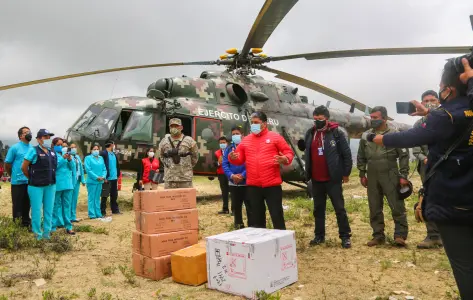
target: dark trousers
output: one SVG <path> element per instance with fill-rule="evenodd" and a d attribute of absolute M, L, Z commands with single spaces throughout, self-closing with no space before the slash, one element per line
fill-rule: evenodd
<path fill-rule="evenodd" d="M 249 199 L 247 196 L 247 190 L 246 186 L 229 186 L 231 198 L 232 207 L 232 211 L 234 214 L 234 227 L 238 229 L 240 228 L 244 228 L 242 213 L 242 207 L 244 202 L 246 210 L 247 217 L 248 223 L 248 227 L 253 227 L 251 212 L 252 214 L 251 205 Z"/>
<path fill-rule="evenodd" d="M 328 195 L 331 201 L 335 211 L 339 230 L 339 238 L 349 238 L 351 232 L 346 211 L 344 205 L 344 200 L 342 186 L 342 182 L 317 182 L 312 179 L 312 188 L 314 204 L 315 232 L 315 236 L 323 238 L 325 237 L 326 200 Z"/>
<path fill-rule="evenodd" d="M 223 211 L 228 211 L 229 209 L 229 187 L 228 180 L 225 174 L 218 174 L 218 178 L 222 195 L 223 203 Z"/>
<path fill-rule="evenodd" d="M 117 180 L 109 180 L 108 183 L 110 186 L 110 203 L 112 214 L 119 213 L 119 209 L 117 201 L 118 195 L 118 184 Z M 101 197 L 101 210 L 102 216 L 105 216 L 106 214 L 107 201 L 108 197 Z"/>
<path fill-rule="evenodd" d="M 457 285 L 460 293 L 461 299 L 473 299 L 473 226 L 453 225 L 442 224 L 438 223 L 437 226 L 440 232 L 444 247 L 452 268 Z"/>
<path fill-rule="evenodd" d="M 266 187 L 266 188 L 251 186 L 247 186 L 247 198 L 250 199 L 251 211 L 251 218 L 253 225 L 252 227 L 261 228 L 266 228 L 266 204 L 270 214 L 274 229 L 286 230 L 286 229 L 282 204 L 282 186 Z"/>
<path fill-rule="evenodd" d="M 30 213 L 30 201 L 28 193 L 28 184 L 21 184 L 19 185 L 11 185 L 12 209 L 12 215 L 14 220 L 20 219 L 23 226 L 27 227 L 31 224 Z"/>

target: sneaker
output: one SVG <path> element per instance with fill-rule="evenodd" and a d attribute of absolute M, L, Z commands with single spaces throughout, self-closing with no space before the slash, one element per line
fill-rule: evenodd
<path fill-rule="evenodd" d="M 407 244 L 406 243 L 404 238 L 400 237 L 395 237 L 394 240 L 395 245 L 401 247 L 406 247 Z"/>
<path fill-rule="evenodd" d="M 325 238 L 323 237 L 315 237 L 314 239 L 310 241 L 309 245 L 312 246 L 320 245 L 321 244 L 325 242 Z"/>
<path fill-rule="evenodd" d="M 426 237 L 422 242 L 417 245 L 417 248 L 420 249 L 429 249 L 441 247 L 443 246 L 442 240 L 439 238 L 431 239 L 430 237 Z"/>
<path fill-rule="evenodd" d="M 229 210 L 222 210 L 217 213 L 220 215 L 225 214 L 229 214 Z"/>
<path fill-rule="evenodd" d="M 371 247 L 385 244 L 385 238 L 374 238 L 368 242 L 367 245 L 369 247 Z"/>
<path fill-rule="evenodd" d="M 112 221 L 112 217 L 103 217 L 98 219 L 101 220 L 99 221 L 106 223 L 110 222 Z"/>
<path fill-rule="evenodd" d="M 342 248 L 346 249 L 351 248 L 351 242 L 350 238 L 343 238 L 341 243 L 342 247 Z"/>

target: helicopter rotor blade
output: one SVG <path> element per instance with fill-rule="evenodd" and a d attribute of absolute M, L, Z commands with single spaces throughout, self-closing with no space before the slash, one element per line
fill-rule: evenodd
<path fill-rule="evenodd" d="M 261 9 L 249 33 L 246 41 L 241 51 L 244 56 L 249 52 L 250 48 L 262 48 L 273 32 L 285 16 L 292 8 L 296 4 L 298 0 L 266 0 Z"/>
<path fill-rule="evenodd" d="M 367 111 L 365 110 L 371 111 L 372 108 L 356 100 L 338 92 L 309 80 L 295 75 L 278 70 L 264 66 L 259 69 L 275 74 L 277 78 L 297 84 L 321 93 L 325 95 L 333 98 L 338 100 L 351 106 L 354 105 L 355 108 L 363 112 Z M 389 120 L 393 120 L 392 118 L 388 117 Z"/>
<path fill-rule="evenodd" d="M 307 60 L 328 59 L 337 58 L 353 57 L 366 56 L 376 56 L 397 55 L 430 54 L 465 54 L 471 52 L 471 46 L 453 46 L 449 47 L 421 47 L 399 48 L 386 48 L 364 49 L 334 51 L 308 53 L 291 55 L 270 57 L 270 61 L 279 61 L 293 59 L 304 58 Z"/>
<path fill-rule="evenodd" d="M 47 78 L 36 80 L 18 83 L 4 86 L 0 86 L 0 91 L 4 90 L 17 88 L 32 85 L 61 80 L 79 77 L 108 73 L 122 71 L 138 69 L 152 68 L 172 66 L 193 65 L 211 65 L 217 63 L 214 61 L 198 61 L 196 62 L 184 62 L 170 63 L 158 64 L 142 65 L 126 67 L 99 70 L 87 72 L 79 73 Z"/>

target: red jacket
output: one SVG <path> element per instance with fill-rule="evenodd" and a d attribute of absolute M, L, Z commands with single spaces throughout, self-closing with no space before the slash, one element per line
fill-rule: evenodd
<path fill-rule="evenodd" d="M 151 170 L 154 170 L 155 171 L 159 169 L 159 160 L 155 158 L 154 157 L 152 163 L 149 158 L 144 158 L 142 159 L 143 169 L 143 175 L 142 179 L 143 183 L 148 183 L 150 182 L 149 178 L 149 174 Z"/>
<path fill-rule="evenodd" d="M 225 174 L 221 163 L 220 162 L 218 163 L 217 174 L 222 175 L 220 174 Z M 215 152 L 216 159 L 217 157 L 217 163 L 218 161 L 223 155 L 222 150 L 220 149 Z"/>
<path fill-rule="evenodd" d="M 236 149 L 235 152 L 239 154 L 239 159 L 233 160 L 228 156 L 230 163 L 237 165 L 241 165 L 246 162 L 247 174 L 247 186 L 267 187 L 277 186 L 282 183 L 279 164 L 275 163 L 274 157 L 280 153 L 288 158 L 288 165 L 291 164 L 294 156 L 293 152 L 282 136 L 275 132 L 269 131 L 265 129 L 259 135 L 251 134 L 244 138 L 240 144 Z"/>

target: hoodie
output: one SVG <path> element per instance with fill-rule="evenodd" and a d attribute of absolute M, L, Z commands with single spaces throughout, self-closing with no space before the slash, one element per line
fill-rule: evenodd
<path fill-rule="evenodd" d="M 306 147 L 305 152 L 305 160 L 307 180 L 323 181 L 341 182 L 343 176 L 349 176 L 351 172 L 353 162 L 350 148 L 346 137 L 343 131 L 339 129 L 339 124 L 332 122 L 328 122 L 327 126 L 320 130 L 316 130 L 314 126 L 308 130 L 305 136 Z"/>

